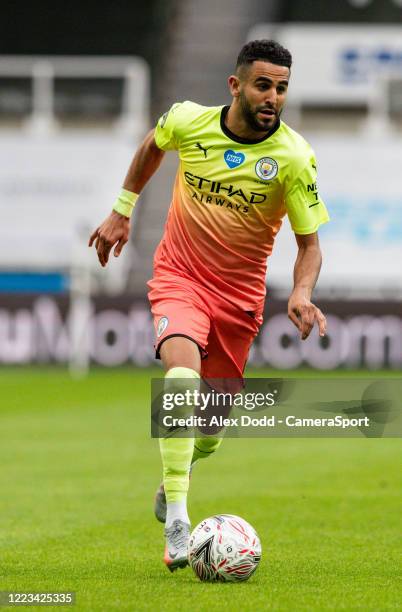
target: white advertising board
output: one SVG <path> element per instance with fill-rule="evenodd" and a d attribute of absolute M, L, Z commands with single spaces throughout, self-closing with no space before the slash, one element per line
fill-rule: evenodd
<path fill-rule="evenodd" d="M 293 57 L 292 73 L 289 94 L 289 102 L 317 104 L 340 105 L 366 104 L 368 99 L 372 96 L 379 80 L 389 74 L 402 78 L 402 25 L 362 25 L 340 24 L 336 25 L 320 24 L 298 24 L 294 25 L 258 24 L 248 33 L 248 40 L 267 38 L 273 38 L 289 49 Z"/>
<path fill-rule="evenodd" d="M 402 139 L 384 140 L 328 135 L 305 136 L 312 145 L 318 159 L 318 182 L 319 190 L 329 210 L 331 221 L 320 228 L 319 232 L 323 254 L 323 265 L 319 285 L 352 289 L 359 287 L 369 290 L 402 289 Z M 278 236 L 276 247 L 268 262 L 268 284 L 289 288 L 292 282 L 292 268 L 296 253 L 295 238 L 286 221 Z"/>
<path fill-rule="evenodd" d="M 3 137 L 0 149 L 0 255 L 3 269 L 11 268 L 54 269 L 69 268 L 77 244 L 85 245 L 90 230 L 107 215 L 135 148 L 135 144 L 100 135 L 66 136 L 43 140 L 27 139 L 22 136 Z M 346 288 L 359 286 L 366 289 L 402 288 L 402 184 L 400 166 L 402 155 L 402 140 L 385 140 L 331 135 L 305 135 L 315 150 L 318 161 L 318 183 L 321 194 L 329 209 L 332 221 L 320 229 L 324 263 L 320 281 L 321 286 Z M 287 288 L 292 284 L 292 268 L 296 253 L 295 239 L 286 221 L 268 263 L 268 285 Z M 88 253 L 90 264 L 98 268 L 97 260 L 93 253 Z"/>
<path fill-rule="evenodd" d="M 2 268 L 68 268 L 71 263 L 74 249 L 88 239 L 88 234 L 109 212 L 137 144 L 119 139 L 114 134 L 86 133 L 58 134 L 37 138 L 29 137 L 22 132 L 10 134 L 2 133 L 0 152 L 0 255 Z M 92 257 L 94 264 L 97 258 Z"/>

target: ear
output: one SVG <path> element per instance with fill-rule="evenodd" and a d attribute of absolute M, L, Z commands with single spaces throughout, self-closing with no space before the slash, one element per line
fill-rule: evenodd
<path fill-rule="evenodd" d="M 240 93 L 240 81 L 239 77 L 235 75 L 231 75 L 228 79 L 228 84 L 231 95 L 235 98 L 239 97 Z"/>

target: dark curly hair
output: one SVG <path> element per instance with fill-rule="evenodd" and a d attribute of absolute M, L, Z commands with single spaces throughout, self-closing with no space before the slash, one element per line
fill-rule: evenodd
<path fill-rule="evenodd" d="M 243 46 L 237 58 L 236 69 L 252 64 L 253 61 L 266 61 L 278 65 L 288 67 L 290 70 L 292 63 L 292 57 L 289 51 L 281 45 L 275 41 L 263 39 L 249 42 Z"/>

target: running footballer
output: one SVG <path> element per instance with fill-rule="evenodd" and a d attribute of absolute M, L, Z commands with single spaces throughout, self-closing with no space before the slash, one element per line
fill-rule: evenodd
<path fill-rule="evenodd" d="M 164 234 L 155 254 L 153 278 L 149 282 L 149 298 L 154 319 L 157 355 L 164 364 L 166 385 L 181 381 L 195 383 L 202 378 L 241 379 L 251 345 L 262 323 L 267 263 L 284 216 L 288 215 L 299 248 L 294 268 L 294 287 L 288 302 L 288 315 L 305 340 L 314 326 L 318 325 L 320 336 L 326 333 L 326 320 L 320 309 L 310 301 L 320 271 L 321 257 L 317 229 L 330 218 L 317 190 L 317 165 L 313 151 L 307 142 L 280 119 L 287 93 L 292 60 L 290 52 L 274 41 L 258 40 L 245 44 L 238 57 L 235 74 L 227 79 L 233 102 L 228 106 L 205 107 L 190 101 L 175 104 L 161 118 L 139 148 L 131 164 L 121 192 L 110 215 L 92 234 L 88 245 L 94 244 L 102 267 L 107 264 L 111 248 L 118 257 L 129 236 L 130 216 L 137 198 L 169 149 L 178 151 L 180 161 Z M 186 565 L 190 523 L 186 503 L 191 466 L 196 460 L 210 456 L 218 447 L 222 439 L 211 435 L 198 438 L 162 438 L 160 442 L 164 479 L 156 495 L 155 514 L 165 525 L 165 563 L 171 571 Z"/>

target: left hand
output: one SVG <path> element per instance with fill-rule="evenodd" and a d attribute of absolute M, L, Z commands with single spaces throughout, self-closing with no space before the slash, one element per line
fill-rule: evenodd
<path fill-rule="evenodd" d="M 304 340 L 309 336 L 315 322 L 317 322 L 319 330 L 319 334 L 322 338 L 326 332 L 326 318 L 320 309 L 314 304 L 302 293 L 296 290 L 295 289 L 289 299 L 288 306 L 288 317 L 298 329 L 301 335 L 301 339 Z"/>

